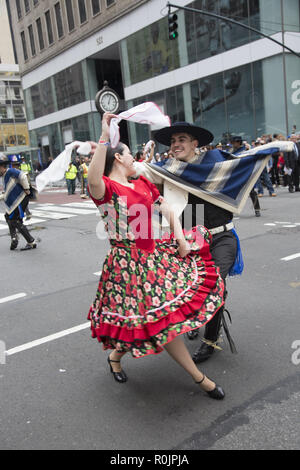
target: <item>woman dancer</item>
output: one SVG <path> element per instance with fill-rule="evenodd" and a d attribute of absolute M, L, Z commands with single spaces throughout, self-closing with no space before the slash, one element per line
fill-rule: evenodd
<path fill-rule="evenodd" d="M 95 300 L 89 310 L 88 318 L 91 322 L 92 336 L 103 343 L 103 349 L 113 349 L 107 360 L 116 382 L 126 382 L 128 378 L 121 366 L 121 358 L 129 351 L 134 358 L 159 353 L 165 349 L 174 360 L 178 362 L 211 398 L 223 399 L 225 395 L 221 387 L 205 376 L 195 365 L 180 335 L 204 325 L 210 320 L 223 304 L 224 284 L 211 258 L 209 250 L 210 234 L 204 227 L 198 226 L 184 235 L 179 221 L 166 204 L 155 186 L 143 177 L 134 180 L 130 180 L 135 174 L 133 163 L 134 159 L 126 145 L 120 143 L 114 150 L 109 144 L 109 127 L 111 119 L 117 116 L 105 113 L 102 122 L 102 134 L 89 168 L 88 176 L 89 192 L 95 203 L 99 207 L 109 235 L 111 248 L 105 260 Z M 173 233 L 162 240 L 154 240 L 151 220 L 153 203 L 157 203 L 162 214 L 169 222 Z"/>

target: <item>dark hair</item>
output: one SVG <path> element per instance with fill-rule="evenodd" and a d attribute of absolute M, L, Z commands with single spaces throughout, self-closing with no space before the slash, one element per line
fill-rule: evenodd
<path fill-rule="evenodd" d="M 107 145 L 106 160 L 104 171 L 104 175 L 108 177 L 113 168 L 114 163 L 115 159 L 115 155 L 116 153 L 123 154 L 124 149 L 124 145 L 121 141 L 117 146 L 116 148 L 112 148 L 111 145 Z"/>
<path fill-rule="evenodd" d="M 143 152 L 141 151 L 137 151 L 134 158 L 135 158 L 135 160 L 141 159 L 143 154 Z"/>

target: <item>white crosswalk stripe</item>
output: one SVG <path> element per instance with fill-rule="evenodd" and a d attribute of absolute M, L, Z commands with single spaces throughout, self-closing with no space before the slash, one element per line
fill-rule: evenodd
<path fill-rule="evenodd" d="M 74 208 L 69 206 L 67 207 L 63 205 L 59 206 L 55 206 L 41 205 L 40 206 L 36 208 L 41 211 L 51 211 L 68 213 L 72 214 L 83 215 L 92 214 L 98 212 L 97 210 L 94 210 L 82 208 Z"/>
<path fill-rule="evenodd" d="M 32 215 L 31 219 L 27 220 L 27 222 L 24 218 L 24 223 L 26 226 L 33 225 L 39 223 L 45 222 L 48 220 L 61 220 L 70 218 L 75 217 L 81 215 L 99 215 L 98 211 L 95 207 L 94 203 L 89 201 L 87 202 L 77 202 L 65 204 L 52 204 L 54 203 L 40 204 L 38 203 L 30 204 L 29 208 Z M 0 230 L 8 230 L 8 229 L 3 212 L 0 212 Z"/>

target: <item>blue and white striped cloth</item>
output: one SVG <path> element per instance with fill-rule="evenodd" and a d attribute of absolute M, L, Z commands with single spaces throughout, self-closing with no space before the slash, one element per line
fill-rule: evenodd
<path fill-rule="evenodd" d="M 251 191 L 270 158 L 273 153 L 281 152 L 289 152 L 293 150 L 293 143 L 288 141 L 276 141 L 244 152 L 236 156 L 226 152 L 217 149 L 205 152 L 194 158 L 192 162 L 179 161 L 175 159 L 169 159 L 163 162 L 158 162 L 154 164 L 149 164 L 151 170 L 175 184 L 189 192 L 208 202 L 237 214 L 241 212 Z"/>
<path fill-rule="evenodd" d="M 20 204 L 26 195 L 23 189 L 29 189 L 29 184 L 26 175 L 21 171 L 13 168 L 9 168 L 6 172 L 3 179 L 4 181 L 4 193 L 1 198 L 4 202 L 7 214 L 11 214 Z"/>

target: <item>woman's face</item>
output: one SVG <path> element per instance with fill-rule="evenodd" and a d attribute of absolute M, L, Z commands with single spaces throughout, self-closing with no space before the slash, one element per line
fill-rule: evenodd
<path fill-rule="evenodd" d="M 121 156 L 121 161 L 126 171 L 126 175 L 128 176 L 132 176 L 134 175 L 136 171 L 133 164 L 134 164 L 134 158 L 132 155 L 130 149 L 126 146 L 128 145 L 124 145 L 123 152 Z"/>

